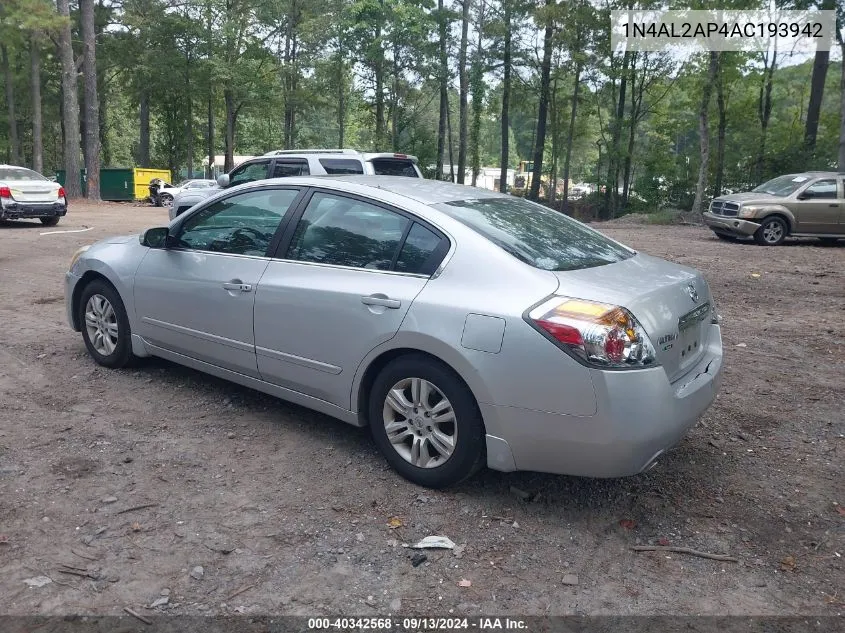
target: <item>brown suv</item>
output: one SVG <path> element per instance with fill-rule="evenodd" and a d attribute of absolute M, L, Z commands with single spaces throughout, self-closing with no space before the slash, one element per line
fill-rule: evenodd
<path fill-rule="evenodd" d="M 816 237 L 826 241 L 845 237 L 845 174 L 832 172 L 807 172 L 777 177 L 759 186 L 750 192 L 727 195 L 716 198 L 710 204 L 709 211 L 703 214 L 704 222 L 720 239 L 731 240 L 752 236 L 758 244 L 772 246 L 781 244 L 787 236 L 804 237 Z"/>

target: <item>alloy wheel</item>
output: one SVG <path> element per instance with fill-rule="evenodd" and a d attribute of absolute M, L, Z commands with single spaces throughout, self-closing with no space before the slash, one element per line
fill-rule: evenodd
<path fill-rule="evenodd" d="M 117 316 L 111 303 L 102 294 L 94 294 L 88 299 L 85 310 L 85 327 L 91 344 L 98 353 L 104 356 L 110 356 L 117 347 L 119 330 Z"/>
<path fill-rule="evenodd" d="M 385 398 L 383 409 L 383 421 L 387 437 L 394 449 L 405 461 L 419 468 L 435 468 L 444 464 L 453 454 L 457 441 L 457 427 L 454 409 L 451 403 L 437 386 L 425 379 L 413 377 L 400 380 L 388 392 Z"/>

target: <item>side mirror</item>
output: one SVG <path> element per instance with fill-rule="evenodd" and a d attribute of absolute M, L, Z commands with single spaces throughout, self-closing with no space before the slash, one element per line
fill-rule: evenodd
<path fill-rule="evenodd" d="M 228 174 L 223 174 L 217 177 L 217 184 L 222 188 L 228 187 L 230 183 L 230 179 Z"/>
<path fill-rule="evenodd" d="M 164 249 L 168 247 L 169 228 L 165 227 L 157 227 L 148 229 L 141 234 L 140 239 L 140 243 L 144 246 L 155 249 Z"/>
<path fill-rule="evenodd" d="M 805 191 L 805 192 L 800 193 L 797 197 L 798 200 L 806 200 L 811 199 L 813 198 L 813 194 Z"/>

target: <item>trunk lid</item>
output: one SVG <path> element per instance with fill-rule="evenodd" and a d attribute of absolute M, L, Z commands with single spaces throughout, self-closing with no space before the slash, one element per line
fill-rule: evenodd
<path fill-rule="evenodd" d="M 694 366 L 706 346 L 706 337 L 711 320 L 710 308 L 712 300 L 708 284 L 697 270 L 643 254 L 638 254 L 624 261 L 592 268 L 554 272 L 560 282 L 556 294 L 619 305 L 629 310 L 645 329 L 655 350 L 658 360 L 664 368 L 670 380 L 678 379 Z"/>
<path fill-rule="evenodd" d="M 29 180 L 7 180 L 3 183 L 10 188 L 13 199 L 18 202 L 56 202 L 58 198 L 59 185 L 51 181 Z"/>

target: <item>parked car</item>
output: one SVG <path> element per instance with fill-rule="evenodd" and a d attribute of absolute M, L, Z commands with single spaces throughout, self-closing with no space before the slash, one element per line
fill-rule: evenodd
<path fill-rule="evenodd" d="M 187 191 L 210 190 L 217 187 L 217 181 L 209 179 L 192 179 L 186 180 L 177 185 L 172 185 L 159 179 L 154 179 L 159 181 L 155 183 L 155 191 L 153 191 L 153 181 L 150 185 L 151 199 L 155 206 L 163 206 L 167 207 L 171 206 L 174 199 L 180 192 Z"/>
<path fill-rule="evenodd" d="M 29 218 L 37 218 L 45 225 L 54 227 L 67 212 L 67 200 L 63 187 L 57 183 L 32 170 L 22 167 L 10 165 L 0 165 L 0 220 L 9 220 Z"/>
<path fill-rule="evenodd" d="M 169 216 L 172 219 L 219 190 L 267 178 L 316 175 L 349 175 L 356 174 L 401 176 L 423 178 L 416 156 L 394 153 L 364 153 L 349 149 L 312 149 L 308 150 L 277 150 L 244 162 L 227 174 L 218 177 L 216 189 L 210 189 L 184 192 L 174 198 Z"/>
<path fill-rule="evenodd" d="M 749 192 L 720 196 L 712 201 L 708 211 L 703 214 L 705 222 L 721 240 L 751 237 L 760 245 L 774 246 L 782 243 L 788 236 L 799 237 L 816 237 L 826 241 L 835 241 L 840 238 L 845 238 L 845 174 L 832 172 L 807 172 L 776 177 Z"/>
<path fill-rule="evenodd" d="M 221 192 L 164 226 L 149 229 L 141 235 L 110 238 L 75 253 L 64 281 L 68 320 L 98 364 L 118 369 L 143 356 L 158 356 L 291 401 L 359 426 L 367 426 L 390 465 L 411 481 L 434 488 L 455 484 L 484 464 L 499 471 L 529 470 L 597 477 L 628 476 L 650 468 L 663 453 L 676 444 L 714 400 L 723 363 L 720 328 L 707 282 L 698 271 L 637 252 L 566 216 L 526 200 L 456 184 L 403 178 L 354 177 L 268 179 Z"/>

